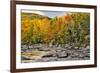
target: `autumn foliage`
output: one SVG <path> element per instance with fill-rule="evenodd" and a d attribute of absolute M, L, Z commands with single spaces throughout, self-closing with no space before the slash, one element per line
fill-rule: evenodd
<path fill-rule="evenodd" d="M 57 17 L 51 18 L 44 16 L 32 13 L 26 13 L 22 12 L 21 15 L 21 38 L 22 44 L 36 44 L 40 43 L 49 44 L 60 46 L 58 45 L 64 46 L 65 44 L 69 44 L 75 46 L 82 46 L 82 44 L 89 45 L 90 41 L 90 17 L 89 13 L 68 13 L 70 14 L 66 13 L 65 15 Z"/>

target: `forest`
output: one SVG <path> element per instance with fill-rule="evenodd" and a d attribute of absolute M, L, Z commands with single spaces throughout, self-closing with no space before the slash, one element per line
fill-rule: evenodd
<path fill-rule="evenodd" d="M 28 45 L 42 43 L 55 45 L 59 46 L 60 45 L 64 46 L 64 44 L 69 44 L 75 46 L 82 46 L 82 44 L 89 45 L 90 35 L 89 29 L 90 27 L 90 18 L 88 13 L 75 13 L 67 14 L 63 16 L 59 17 L 49 18 L 45 16 L 43 16 L 27 13 L 22 13 L 22 20 L 21 24 L 22 22 L 21 33 L 22 33 L 21 38 L 22 44 L 26 44 Z"/>

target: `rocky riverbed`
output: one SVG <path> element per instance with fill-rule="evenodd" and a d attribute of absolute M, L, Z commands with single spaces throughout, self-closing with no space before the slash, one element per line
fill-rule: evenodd
<path fill-rule="evenodd" d="M 44 44 L 35 44 L 30 46 L 22 45 L 21 48 L 21 62 L 24 63 L 40 62 L 44 62 L 57 61 L 61 61 L 76 60 L 89 60 L 90 58 L 90 50 L 89 46 L 88 46 L 84 48 L 85 47 L 79 47 L 81 48 L 77 47 L 74 47 L 74 48 L 70 46 L 66 45 L 64 48 L 59 46 L 59 47 L 54 46 L 50 47 Z"/>

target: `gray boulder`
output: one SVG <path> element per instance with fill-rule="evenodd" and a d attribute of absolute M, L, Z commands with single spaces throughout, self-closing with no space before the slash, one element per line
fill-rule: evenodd
<path fill-rule="evenodd" d="M 26 45 L 21 45 L 21 49 L 28 49 L 28 46 Z"/>
<path fill-rule="evenodd" d="M 57 57 L 59 58 L 63 58 L 68 57 L 68 53 L 65 52 L 67 51 L 63 51 L 61 52 L 57 52 Z"/>

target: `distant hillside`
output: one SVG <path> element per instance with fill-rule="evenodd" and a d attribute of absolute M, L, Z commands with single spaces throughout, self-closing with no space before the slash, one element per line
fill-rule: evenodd
<path fill-rule="evenodd" d="M 21 15 L 22 13 L 21 17 L 22 15 L 22 19 L 26 19 L 27 18 L 31 20 L 32 19 L 36 18 L 41 19 L 45 18 L 52 19 L 46 16 L 41 15 L 34 13 L 28 13 L 22 12 Z"/>

